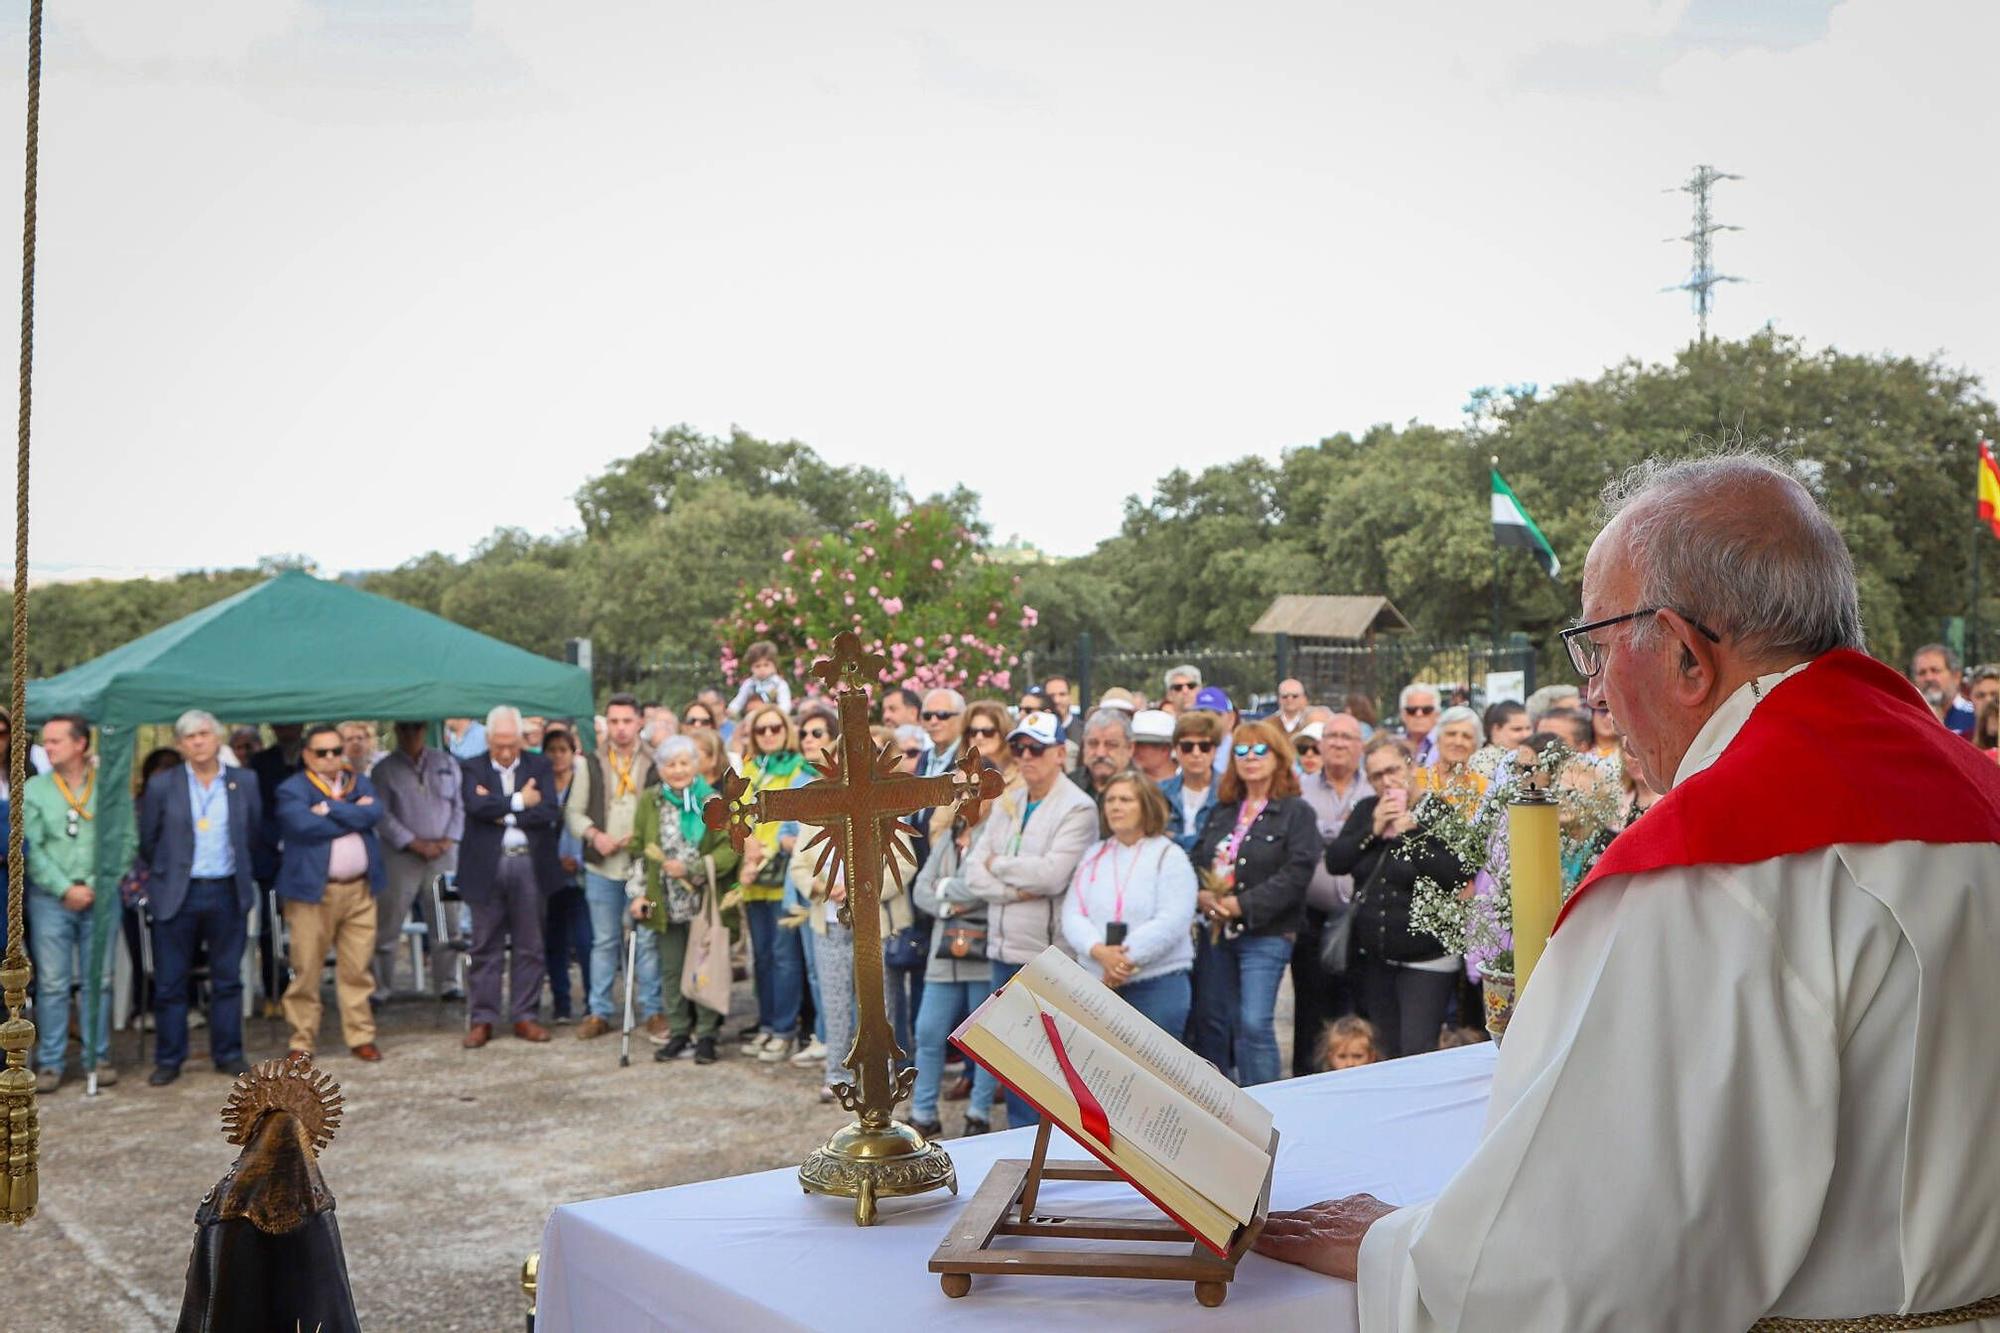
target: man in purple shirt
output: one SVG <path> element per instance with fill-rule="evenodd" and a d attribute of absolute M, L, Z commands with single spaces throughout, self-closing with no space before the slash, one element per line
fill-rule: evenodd
<path fill-rule="evenodd" d="M 448 752 L 425 745 L 426 723 L 402 720 L 395 725 L 397 748 L 376 764 L 371 776 L 384 810 L 377 830 L 383 846 L 386 885 L 378 903 L 374 1003 L 384 1002 L 392 991 L 397 961 L 402 952 L 402 931 L 414 900 L 423 918 L 428 939 L 441 946 L 458 935 L 451 911 L 442 925 L 433 919 L 432 897 L 420 890 L 436 875 L 454 872 L 464 821 L 460 764 Z"/>

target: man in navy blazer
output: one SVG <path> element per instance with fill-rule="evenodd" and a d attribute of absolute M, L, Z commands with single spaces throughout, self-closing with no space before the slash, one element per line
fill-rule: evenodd
<path fill-rule="evenodd" d="M 346 771 L 344 745 L 337 726 L 320 723 L 305 730 L 304 771 L 285 779 L 277 788 L 277 822 L 284 844 L 275 886 L 290 936 L 290 961 L 295 976 L 282 997 L 292 1050 L 310 1053 L 316 1043 L 321 1012 L 321 984 L 328 947 L 335 951 L 336 991 L 344 1040 L 358 1060 L 381 1060 L 369 998 L 373 988 L 372 962 L 376 935 L 376 895 L 386 883 L 375 827 L 384 813 L 368 777 Z"/>
<path fill-rule="evenodd" d="M 149 872 L 146 889 L 154 949 L 154 1001 L 157 1031 L 156 1064 L 148 1083 L 160 1087 L 174 1082 L 186 1057 L 190 971 L 198 943 L 206 943 L 210 969 L 209 1050 L 217 1070 L 233 1075 L 244 1073 L 241 968 L 249 915 L 255 903 L 254 850 L 262 820 L 260 791 L 254 777 L 224 768 L 218 758 L 221 736 L 216 718 L 202 710 L 188 710 L 176 721 L 174 731 L 184 764 L 156 773 L 143 792 L 140 815 L 140 857 Z"/>
<path fill-rule="evenodd" d="M 457 871 L 457 888 L 472 911 L 472 932 L 468 974 L 469 1027 L 463 1045 L 472 1050 L 487 1044 L 500 1017 L 504 942 L 512 938 L 510 1013 L 515 1036 L 540 1043 L 551 1035 L 536 1019 L 546 971 L 543 929 L 548 897 L 561 882 L 559 843 L 562 812 L 556 797 L 554 771 L 546 757 L 523 750 L 521 714 L 510 706 L 493 708 L 485 722 L 487 753 L 463 763 L 465 824 Z"/>

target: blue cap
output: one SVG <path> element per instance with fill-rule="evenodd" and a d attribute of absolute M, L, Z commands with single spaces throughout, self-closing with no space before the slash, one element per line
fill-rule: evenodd
<path fill-rule="evenodd" d="M 1221 714 L 1235 712 L 1234 708 L 1227 694 L 1218 686 L 1205 686 L 1197 694 L 1194 706 L 1196 710 L 1214 712 Z"/>

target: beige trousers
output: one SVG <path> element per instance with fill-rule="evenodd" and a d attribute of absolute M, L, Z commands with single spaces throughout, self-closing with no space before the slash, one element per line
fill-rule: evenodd
<path fill-rule="evenodd" d="M 376 905 L 366 878 L 329 882 L 319 904 L 285 900 L 282 909 L 290 939 L 289 955 L 294 976 L 283 997 L 283 1011 L 291 1030 L 289 1046 L 310 1052 L 315 1048 L 322 1010 L 321 991 L 325 957 L 330 945 L 335 955 L 335 985 L 344 1043 L 351 1048 L 375 1041 L 375 1025 L 368 1000 L 374 985 L 371 964 L 376 943 Z"/>

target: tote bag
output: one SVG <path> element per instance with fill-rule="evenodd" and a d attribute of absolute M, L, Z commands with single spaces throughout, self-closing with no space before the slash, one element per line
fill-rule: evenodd
<path fill-rule="evenodd" d="M 728 1013 L 732 976 L 730 952 L 731 936 L 720 917 L 712 857 L 703 857 L 708 886 L 700 914 L 688 924 L 689 938 L 680 980 L 681 993 L 688 999 L 711 1010 L 724 1014 Z"/>

